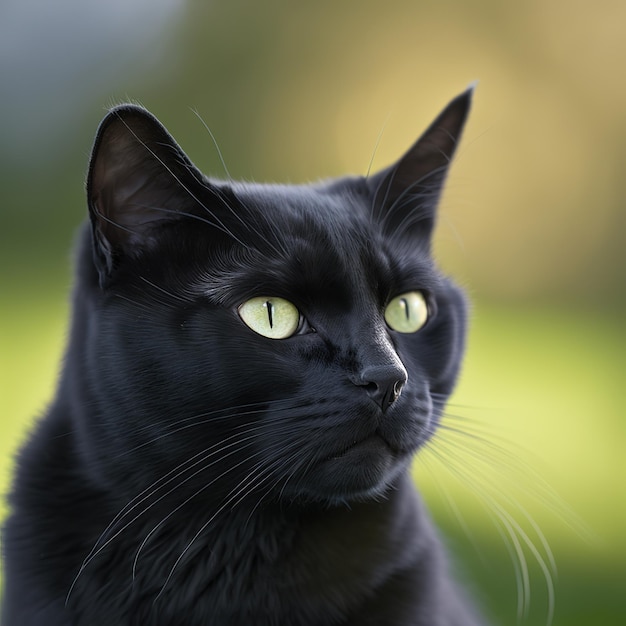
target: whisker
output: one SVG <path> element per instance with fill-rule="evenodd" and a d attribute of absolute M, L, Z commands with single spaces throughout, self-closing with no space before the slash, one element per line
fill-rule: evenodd
<path fill-rule="evenodd" d="M 281 489 L 279 498 L 283 495 L 285 486 L 288 481 L 303 465 L 303 460 L 301 456 L 300 449 L 286 459 L 279 458 L 276 469 L 280 469 L 284 466 L 288 465 L 295 460 L 297 461 L 291 471 L 287 476 L 285 483 Z M 276 479 L 260 497 L 255 505 L 252 509 L 246 521 L 246 525 L 248 524 L 254 513 L 260 505 L 263 500 L 271 493 L 276 490 L 277 486 L 283 477 L 279 475 Z M 314 458 L 312 456 L 307 464 L 307 468 L 314 462 Z M 306 438 L 302 437 L 298 444 L 304 443 L 305 439 Z M 232 506 L 236 505 L 243 500 L 241 499 Z"/>
<path fill-rule="evenodd" d="M 507 474 L 518 490 L 538 502 L 558 516 L 560 520 L 582 538 L 591 543 L 595 542 L 597 538 L 580 517 L 534 468 L 518 454 L 511 454 L 511 448 L 519 446 L 508 439 L 494 434 L 486 427 L 479 435 L 471 432 L 471 424 L 464 424 L 463 428 L 451 427 L 443 421 L 439 426 L 441 432 L 437 441 L 443 440 L 441 434 L 453 434 L 455 438 L 445 437 L 446 443 L 457 447 L 483 465 L 493 466 L 497 463 L 500 468 L 506 470 Z M 532 478 L 532 491 L 525 486 L 528 482 L 529 477 Z M 481 445 L 480 450 L 469 445 L 469 443 Z M 500 441 L 505 445 L 499 445 L 496 441 Z M 451 417 L 446 414 L 446 418 Z"/>
<path fill-rule="evenodd" d="M 117 455 L 115 458 L 119 458 L 135 452 L 143 447 L 156 442 L 165 437 L 173 435 L 185 429 L 203 425 L 209 423 L 226 420 L 232 420 L 244 416 L 256 415 L 265 412 L 271 406 L 272 411 L 276 413 L 291 409 L 295 410 L 299 407 L 293 404 L 289 398 L 282 400 L 275 400 L 270 403 L 266 402 L 260 402 L 250 403 L 233 407 L 227 407 L 179 419 L 171 422 L 169 426 L 176 426 L 180 424 L 190 422 L 190 424 L 169 430 L 165 433 Z M 154 426 L 151 423 L 134 429 L 134 434 L 139 434 L 153 430 Z M 257 407 L 259 408 L 242 412 L 242 409 L 252 409 L 252 407 Z"/>
<path fill-rule="evenodd" d="M 420 460 L 429 471 L 440 496 L 444 501 L 447 507 L 459 524 L 465 535 L 483 564 L 486 565 L 486 562 L 472 531 L 461 511 L 447 491 L 441 481 L 436 471 L 430 467 L 429 459 L 424 457 Z"/>
<path fill-rule="evenodd" d="M 380 143 L 385 130 L 390 118 L 390 113 L 385 120 L 377 137 L 368 166 L 365 176 L 366 181 L 369 178 L 375 157 Z"/>
<path fill-rule="evenodd" d="M 143 276 L 139 276 L 140 280 L 141 280 L 169 297 L 184 303 L 187 304 L 191 302 L 191 298 L 185 298 L 179 295 L 169 291 L 161 287 Z"/>
<path fill-rule="evenodd" d="M 242 439 L 242 435 L 262 431 L 265 427 L 261 425 L 255 425 L 245 430 L 238 432 L 200 452 L 183 462 L 153 483 L 124 506 L 99 537 L 94 546 L 83 562 L 66 596 L 67 603 L 74 587 L 81 574 L 93 559 L 127 528 L 154 506 L 181 486 L 206 469 L 239 451 L 237 447 L 243 442 L 254 440 L 256 433 Z M 103 540 L 123 519 L 144 502 L 166 486 L 179 478 L 184 474 L 200 464 L 230 448 L 235 449 L 196 471 L 165 493 L 160 496 L 101 544 Z M 236 438 L 235 442 L 224 445 L 225 442 Z"/>
<path fill-rule="evenodd" d="M 447 471 L 453 475 L 464 484 L 468 485 L 476 494 L 481 496 L 480 501 L 497 529 L 502 525 L 506 530 L 506 535 L 499 531 L 510 554 L 514 555 L 513 564 L 516 575 L 516 580 L 518 595 L 518 620 L 527 613 L 530 600 L 530 580 L 528 567 L 525 555 L 518 537 L 514 529 L 505 517 L 503 518 L 499 509 L 493 506 L 492 499 L 474 484 L 461 472 L 449 465 L 448 461 L 439 452 L 429 445 L 428 451 L 441 460 Z M 499 523 L 495 522 L 493 515 L 497 516 Z M 489 503 L 489 508 L 485 507 Z"/>
<path fill-rule="evenodd" d="M 136 301 L 121 294 L 117 293 L 113 295 L 117 298 L 121 299 L 130 303 L 135 307 L 141 309 L 147 316 L 153 313 L 153 309 L 150 308 L 147 304 Z"/>
<path fill-rule="evenodd" d="M 220 474 L 215 478 L 204 485 L 172 510 L 150 530 L 140 545 L 133 560 L 132 573 L 132 579 L 136 579 L 136 570 L 139 557 L 144 547 L 152 535 L 160 528 L 176 513 L 186 505 L 209 488 L 216 482 L 250 460 L 246 457 Z M 199 472 L 204 470 L 206 468 L 202 468 Z"/>
<path fill-rule="evenodd" d="M 241 498 L 242 490 L 245 494 L 246 487 L 249 492 L 252 488 L 256 487 L 267 479 L 269 469 L 265 467 L 265 470 L 254 475 L 253 482 L 245 483 L 254 473 L 254 469 L 246 475 L 230 493 L 232 494 L 227 497 L 222 504 L 216 511 L 200 528 L 192 538 L 177 559 L 171 569 L 159 593 L 155 598 L 154 603 L 159 600 L 178 566 L 195 541 L 227 506 L 231 504 L 237 498 Z M 294 458 L 300 452 L 299 445 L 302 441 L 297 441 L 297 449 L 293 454 Z M 265 472 L 265 477 L 259 482 L 260 476 Z"/>
<path fill-rule="evenodd" d="M 411 222 L 417 220 L 426 219 L 416 210 L 420 208 L 422 200 L 431 198 L 432 193 L 438 193 L 440 188 L 438 184 L 434 184 L 432 191 L 427 189 L 428 181 L 444 173 L 448 169 L 446 164 L 425 174 L 413 183 L 405 188 L 394 201 L 385 214 L 381 222 L 384 229 L 392 215 L 398 210 L 409 203 L 413 203 L 413 210 L 406 213 L 403 218 L 394 229 L 390 236 L 395 237 L 403 228 L 406 229 Z M 426 190 L 415 193 L 415 190 L 420 187 L 426 187 Z"/>
<path fill-rule="evenodd" d="M 428 445 L 428 450 L 440 458 L 448 472 L 454 475 L 459 481 L 468 486 L 478 495 L 484 503 L 488 504 L 506 530 L 508 535 L 511 540 L 521 568 L 521 586 L 518 585 L 518 612 L 521 611 L 521 615 L 527 615 L 530 601 L 530 583 L 528 569 L 523 552 L 522 543 L 528 548 L 539 566 L 545 579 L 548 596 L 548 610 L 547 623 L 551 624 L 554 616 L 555 602 L 555 594 L 553 577 L 556 573 L 556 565 L 553 554 L 545 537 L 539 526 L 529 513 L 516 498 L 500 489 L 482 469 L 473 468 L 472 475 L 473 480 L 470 480 L 465 472 L 460 472 L 454 465 L 457 458 L 448 448 L 450 442 L 439 439 L 436 448 L 432 445 Z M 530 525 L 539 541 L 547 558 L 547 562 L 537 548 L 534 542 L 523 528 L 499 502 L 481 485 L 487 485 L 496 493 L 498 497 L 519 511 Z M 484 464 L 486 460 L 469 448 L 465 448 L 465 453 Z M 445 460 L 441 453 L 447 452 Z M 480 481 L 476 480 L 477 471 Z"/>
<path fill-rule="evenodd" d="M 226 175 L 229 180 L 232 180 L 232 177 L 227 167 L 221 151 L 219 147 L 218 143 L 213 133 L 208 125 L 200 114 L 197 109 L 193 108 L 191 110 L 196 116 L 199 120 L 209 135 L 212 141 L 217 153 L 222 166 Z"/>
<path fill-rule="evenodd" d="M 210 215 L 215 220 L 215 224 L 203 219 L 196 215 L 180 211 L 173 211 L 156 207 L 150 207 L 154 210 L 161 210 L 167 213 L 171 213 L 197 219 L 213 226 L 217 226 L 223 232 L 229 236 L 243 247 L 248 249 L 248 246 L 243 242 L 229 229 L 225 225 L 183 182 L 177 174 L 142 140 L 139 137 L 123 118 L 119 118 L 133 136 L 146 150 L 162 166 L 185 193 Z M 226 203 L 226 205 L 234 215 L 238 214 Z M 214 190 L 204 185 L 206 189 L 215 193 Z"/>
<path fill-rule="evenodd" d="M 102 543 L 105 537 L 129 514 L 159 490 L 208 458 L 217 452 L 212 452 L 194 463 L 189 467 L 175 473 L 179 468 L 187 464 L 189 460 L 183 463 L 147 488 L 127 504 L 110 523 L 97 540 L 89 554 L 85 559 L 71 585 L 66 598 L 65 604 L 67 604 L 74 588 L 81 574 L 92 561 L 125 530 L 153 507 L 183 484 L 206 469 L 208 466 L 203 467 L 158 498 L 136 515 Z M 158 487 L 153 487 L 173 472 L 175 474 Z M 224 459 L 238 451 L 236 450 L 209 465 Z M 142 495 L 140 499 L 135 502 Z"/>

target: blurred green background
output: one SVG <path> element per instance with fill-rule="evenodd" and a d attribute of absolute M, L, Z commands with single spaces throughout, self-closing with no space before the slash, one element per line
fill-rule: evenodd
<path fill-rule="evenodd" d="M 626 624 L 626 527 L 624 443 L 624 356 L 626 144 L 626 4 L 620 0 L 434 1 L 289 2 L 285 0 L 110 0 L 106 2 L 6 0 L 0 6 L 0 349 L 0 491 L 7 492 L 14 451 L 53 393 L 67 328 L 73 233 L 85 215 L 83 180 L 93 135 L 107 105 L 131 99 L 153 110 L 205 173 L 225 176 L 216 150 L 194 109 L 212 129 L 232 176 L 263 181 L 304 181 L 348 173 L 365 173 L 374 153 L 374 169 L 391 163 L 405 150 L 451 97 L 478 78 L 474 109 L 442 203 L 436 250 L 441 265 L 467 288 L 475 305 L 465 373 L 438 440 L 415 461 L 415 476 L 465 575 L 496 624 L 545 624 L 551 620 L 551 584 L 554 588 L 554 626 Z"/>

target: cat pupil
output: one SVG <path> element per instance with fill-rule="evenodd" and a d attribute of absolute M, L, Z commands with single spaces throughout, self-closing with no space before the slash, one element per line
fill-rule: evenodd
<path fill-rule="evenodd" d="M 410 317 L 410 313 L 409 309 L 408 302 L 404 297 L 400 301 L 405 313 L 406 320 L 408 321 Z"/>
<path fill-rule="evenodd" d="M 270 328 L 273 328 L 273 306 L 272 302 L 268 300 L 268 301 L 264 302 L 267 309 Z"/>

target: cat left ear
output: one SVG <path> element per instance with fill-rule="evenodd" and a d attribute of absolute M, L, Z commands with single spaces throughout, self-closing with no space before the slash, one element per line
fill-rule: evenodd
<path fill-rule="evenodd" d="M 201 174 L 158 120 L 142 107 L 128 104 L 116 107 L 109 112 L 100 125 L 93 148 L 87 182 L 87 195 L 93 235 L 94 260 L 103 285 L 122 258 L 136 256 L 157 242 L 163 224 L 175 221 L 197 210 L 196 193 L 205 184 Z"/>
<path fill-rule="evenodd" d="M 418 140 L 396 164 L 367 179 L 367 184 L 373 196 L 374 214 L 390 234 L 418 236 L 427 243 L 433 230 L 437 205 L 450 164 L 459 142 L 469 112 L 474 86 L 453 99 Z"/>

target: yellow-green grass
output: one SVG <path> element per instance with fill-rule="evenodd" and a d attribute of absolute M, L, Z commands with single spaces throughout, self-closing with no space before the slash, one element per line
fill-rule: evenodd
<path fill-rule="evenodd" d="M 515 552 L 514 540 L 508 536 L 506 519 L 522 528 L 518 538 L 529 565 L 532 599 L 528 620 L 521 623 L 545 623 L 548 603 L 544 573 L 522 535 L 526 533 L 547 566 L 549 557 L 541 538 L 542 534 L 554 553 L 561 583 L 556 585 L 557 610 L 554 624 L 594 624 L 601 612 L 602 624 L 619 624 L 623 601 L 618 600 L 617 572 L 626 559 L 623 456 L 624 430 L 621 379 L 623 375 L 621 321 L 610 313 L 577 312 L 568 309 L 526 310 L 477 304 L 474 310 L 468 355 L 459 387 L 451 402 L 438 438 L 416 461 L 413 473 L 440 525 L 486 595 L 486 602 L 503 623 L 515 623 L 517 595 L 513 560 L 507 553 L 507 545 Z M 53 393 L 66 335 L 68 310 L 61 287 L 38 296 L 19 289 L 4 295 L 0 318 L 1 340 L 0 383 L 0 492 L 8 490 L 14 453 L 36 416 L 41 414 Z M 0 515 L 7 514 L 3 500 Z"/>

